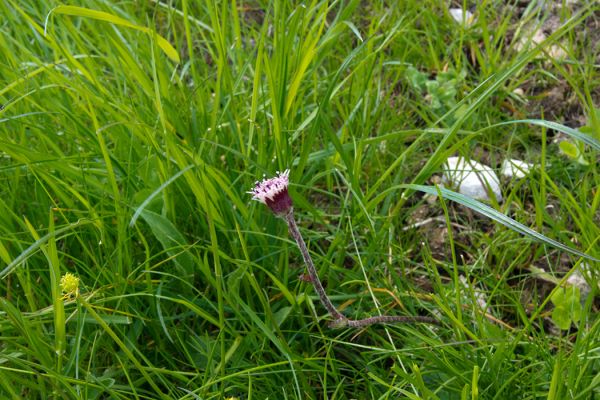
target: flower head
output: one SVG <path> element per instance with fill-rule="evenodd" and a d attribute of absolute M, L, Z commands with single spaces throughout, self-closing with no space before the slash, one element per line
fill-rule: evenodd
<path fill-rule="evenodd" d="M 79 278 L 73 274 L 68 272 L 62 276 L 60 282 L 60 286 L 62 291 L 66 297 L 74 296 L 76 297 L 79 293 Z"/>
<path fill-rule="evenodd" d="M 261 202 L 266 205 L 277 215 L 283 215 L 289 212 L 292 208 L 292 201 L 288 193 L 289 175 L 289 168 L 283 172 L 278 172 L 276 177 L 269 179 L 263 179 L 261 182 L 257 181 L 254 188 L 247 193 L 253 194 L 253 199 Z"/>

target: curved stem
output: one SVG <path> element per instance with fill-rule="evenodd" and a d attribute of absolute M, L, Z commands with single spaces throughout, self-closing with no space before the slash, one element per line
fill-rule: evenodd
<path fill-rule="evenodd" d="M 313 262 L 308 250 L 295 221 L 292 208 L 286 213 L 280 216 L 286 220 L 291 235 L 297 243 L 306 265 L 312 283 L 323 305 L 328 311 L 334 319 L 329 325 L 333 328 L 340 328 L 349 327 L 358 328 L 376 324 L 403 323 L 426 323 L 439 325 L 439 321 L 432 317 L 422 316 L 390 316 L 386 315 L 376 316 L 358 320 L 349 319 L 339 312 L 328 297 L 320 280 Z"/>

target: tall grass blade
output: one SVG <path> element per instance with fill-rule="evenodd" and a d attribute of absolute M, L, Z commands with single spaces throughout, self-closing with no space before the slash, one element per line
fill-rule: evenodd
<path fill-rule="evenodd" d="M 599 262 L 599 259 L 567 246 L 533 230 L 496 210 L 480 202 L 462 194 L 443 188 L 439 187 L 410 184 L 403 184 L 398 186 L 408 189 L 419 191 L 433 195 L 438 195 L 438 191 L 442 194 L 443 198 L 459 203 L 515 231 L 534 240 L 586 259 Z"/>
<path fill-rule="evenodd" d="M 134 29 L 154 36 L 156 38 L 158 46 L 164 51 L 166 55 L 174 61 L 180 64 L 180 58 L 174 47 L 163 37 L 155 33 L 152 29 L 135 24 L 125 19 L 109 13 L 76 6 L 60 5 L 53 9 L 48 15 L 46 19 L 46 25 L 51 14 L 59 14 L 89 18 L 108 23 Z"/>
<path fill-rule="evenodd" d="M 492 125 L 481 130 L 482 131 L 501 126 L 519 124 L 531 124 L 540 126 L 560 132 L 570 136 L 575 139 L 579 140 L 595 149 L 600 151 L 600 141 L 589 135 L 585 134 L 580 131 L 556 122 L 537 119 L 526 119 L 520 120 L 508 121 Z"/>

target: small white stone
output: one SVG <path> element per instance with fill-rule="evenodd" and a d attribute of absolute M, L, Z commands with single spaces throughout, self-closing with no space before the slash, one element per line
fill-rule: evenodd
<path fill-rule="evenodd" d="M 547 37 L 546 36 L 541 29 L 537 29 L 539 30 L 536 30 L 531 40 L 533 44 L 537 45 L 541 43 L 546 40 Z"/>
<path fill-rule="evenodd" d="M 582 303 L 585 302 L 592 289 L 586 280 L 585 275 L 591 275 L 591 266 L 583 261 L 579 267 L 579 268 L 572 272 L 570 276 L 567 279 L 566 283 L 575 287 L 579 288 L 580 292 L 580 300 Z"/>
<path fill-rule="evenodd" d="M 566 58 L 567 58 L 567 54 L 565 50 L 561 47 L 557 45 L 553 45 L 548 48 L 548 53 L 549 57 L 550 57 L 557 60 L 562 60 Z"/>
<path fill-rule="evenodd" d="M 513 90 L 513 94 L 517 95 L 515 96 L 524 97 L 525 95 L 525 93 L 523 89 L 521 88 L 516 88 Z"/>
<path fill-rule="evenodd" d="M 473 296 L 477 305 L 485 312 L 488 308 L 488 305 L 485 293 L 484 293 L 480 290 L 476 288 L 474 288 L 473 292 Z M 468 290 L 470 286 L 466 278 L 462 275 L 459 278 L 459 279 L 463 286 L 465 290 Z M 468 296 L 470 294 L 466 293 L 464 293 Z"/>
<path fill-rule="evenodd" d="M 541 29 L 537 29 L 532 36 L 531 31 L 526 31 L 522 36 L 518 42 L 516 43 L 515 48 L 518 52 L 525 51 L 545 41 L 547 37 Z M 560 45 L 554 44 L 546 47 L 546 54 L 540 53 L 540 58 L 548 57 L 553 59 L 560 60 L 567 58 L 567 53 Z"/>
<path fill-rule="evenodd" d="M 525 51 L 532 47 L 541 43 L 546 40 L 546 36 L 541 29 L 538 29 L 533 32 L 533 35 L 531 31 L 525 31 L 518 42 L 516 43 L 515 48 L 517 52 Z"/>
<path fill-rule="evenodd" d="M 478 200 L 490 200 L 489 192 L 494 194 L 498 202 L 502 201 L 499 179 L 495 172 L 489 167 L 477 162 L 465 159 L 461 157 L 449 157 L 444 165 L 443 178 L 443 182 L 456 189 L 462 194 Z"/>
<path fill-rule="evenodd" d="M 513 178 L 521 179 L 525 177 L 529 172 L 533 165 L 516 159 L 505 159 L 501 166 L 500 174 L 505 177 L 509 178 Z"/>
<path fill-rule="evenodd" d="M 468 27 L 472 25 L 473 21 L 473 14 L 469 11 L 467 10 L 463 11 L 463 9 L 459 8 L 451 8 L 450 7 L 449 12 L 453 19 L 458 23 Z"/>

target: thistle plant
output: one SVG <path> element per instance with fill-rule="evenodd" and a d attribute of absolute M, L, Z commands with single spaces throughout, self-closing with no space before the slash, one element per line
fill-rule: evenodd
<path fill-rule="evenodd" d="M 309 280 L 313 285 L 321 302 L 334 320 L 330 322 L 330 326 L 335 328 L 352 327 L 357 328 L 375 324 L 400 323 L 414 323 L 418 322 L 434 324 L 439 324 L 435 318 L 423 316 L 397 316 L 381 315 L 358 320 L 348 319 L 335 306 L 327 295 L 317 273 L 316 268 L 294 218 L 293 202 L 288 192 L 289 178 L 289 169 L 282 172 L 278 172 L 276 177 L 256 182 L 254 188 L 247 193 L 253 194 L 253 199 L 267 205 L 275 215 L 287 222 L 289 232 L 297 244 L 306 265 L 309 276 Z"/>

